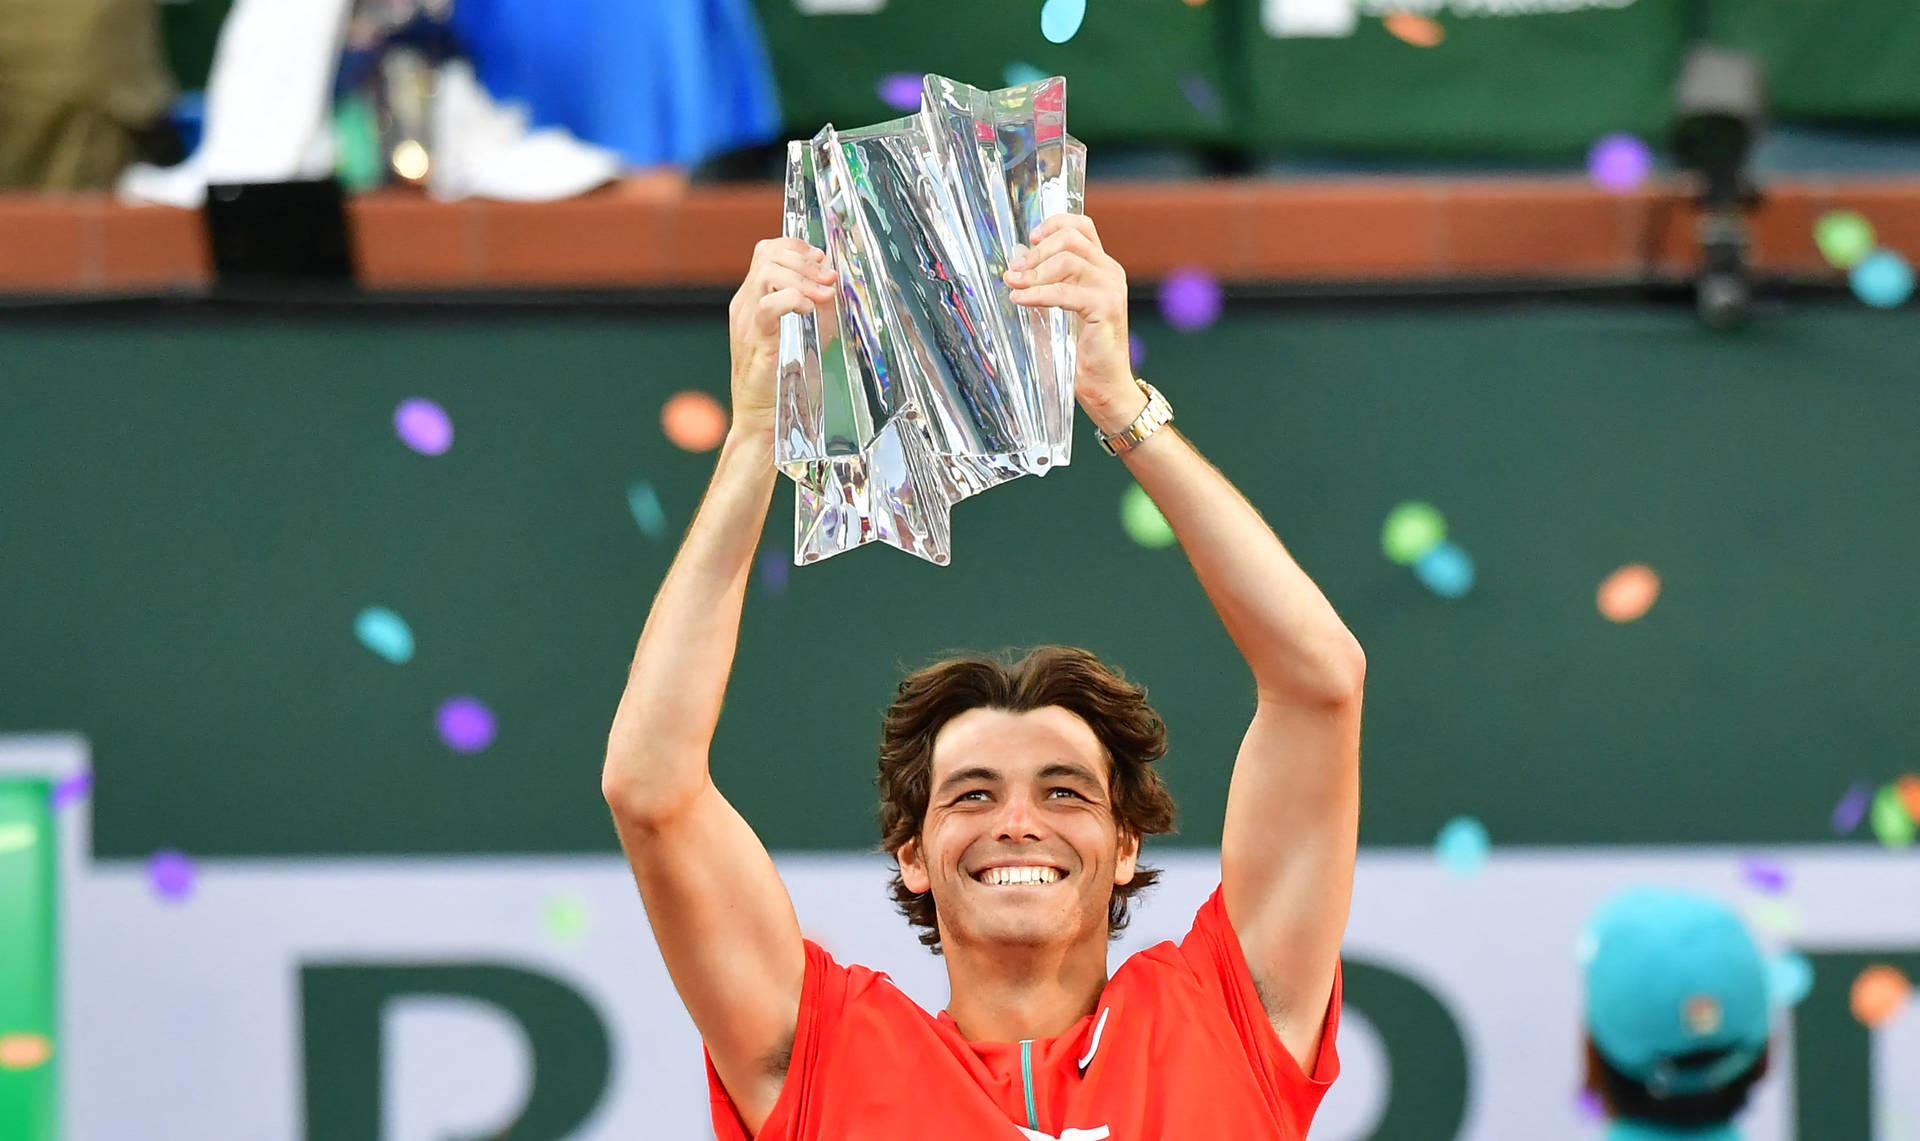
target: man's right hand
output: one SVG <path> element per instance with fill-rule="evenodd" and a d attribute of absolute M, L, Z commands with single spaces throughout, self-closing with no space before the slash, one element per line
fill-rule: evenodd
<path fill-rule="evenodd" d="M 747 276 L 729 305 L 734 430 L 773 433 L 781 317 L 791 313 L 809 314 L 832 299 L 837 275 L 826 263 L 825 252 L 791 236 L 759 241 Z"/>

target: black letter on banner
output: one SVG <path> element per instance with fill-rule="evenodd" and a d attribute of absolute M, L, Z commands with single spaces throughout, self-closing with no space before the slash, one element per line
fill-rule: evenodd
<path fill-rule="evenodd" d="M 1469 1075 L 1466 1050 L 1457 1025 L 1445 1003 L 1423 985 L 1398 971 L 1343 956 L 1344 1006 L 1361 1012 L 1377 1031 L 1389 1055 L 1388 1103 L 1369 1141 L 1453 1141 L 1464 1122 Z"/>
<path fill-rule="evenodd" d="M 396 997 L 429 995 L 479 999 L 503 1009 L 519 1021 L 528 1036 L 533 1060 L 532 1087 L 523 1113 L 494 1141 L 556 1141 L 571 1134 L 597 1105 L 609 1081 L 611 1048 L 607 1029 L 597 1012 L 577 990 L 549 976 L 510 966 L 454 963 L 396 965 L 374 964 L 302 965 L 301 977 L 307 1141 L 360 1141 L 379 1136 L 382 1118 L 382 1034 L 384 1005 Z"/>
<path fill-rule="evenodd" d="M 1832 1141 L 1869 1141 L 1873 1138 L 1874 1098 L 1871 1059 L 1871 1032 L 1852 1016 L 1850 992 L 1858 975 L 1869 966 L 1883 964 L 1898 968 L 1911 979 L 1920 979 L 1920 952 L 1806 952 L 1813 969 L 1813 987 L 1794 1013 L 1795 1096 L 1797 1137 Z"/>

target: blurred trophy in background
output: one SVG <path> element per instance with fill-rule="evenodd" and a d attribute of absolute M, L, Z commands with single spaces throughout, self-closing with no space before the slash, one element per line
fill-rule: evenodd
<path fill-rule="evenodd" d="M 928 74 L 917 114 L 849 132 L 827 126 L 810 141 L 789 143 L 783 232 L 825 250 L 839 278 L 834 302 L 782 319 L 774 463 L 796 482 L 795 563 L 804 565 L 877 539 L 941 566 L 950 562 L 949 509 L 962 499 L 1023 474 L 1041 475 L 1069 462 L 1073 419 L 1074 325 L 1062 309 L 1017 307 L 1001 275 L 1037 225 L 1052 213 L 1083 213 L 1085 147 L 1065 133 L 1065 84 L 1061 77 L 988 92 Z"/>

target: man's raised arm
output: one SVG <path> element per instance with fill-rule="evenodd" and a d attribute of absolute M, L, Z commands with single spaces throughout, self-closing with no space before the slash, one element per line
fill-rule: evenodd
<path fill-rule="evenodd" d="M 1247 500 L 1178 433 L 1167 427 L 1124 454 L 1126 465 L 1169 522 L 1256 683 L 1258 707 L 1233 769 L 1222 839 L 1222 897 L 1280 1040 L 1312 1074 L 1350 904 L 1358 829 L 1360 709 L 1365 666 L 1362 649 L 1326 599 Z M 1149 403 L 1132 377 L 1127 336 L 1125 271 L 1103 250 L 1090 220 L 1061 214 L 1035 228 L 1033 249 L 1007 277 L 1020 305 L 1061 305 L 1079 316 L 1077 397 L 1098 430 L 1110 435 L 1126 429 Z"/>
<path fill-rule="evenodd" d="M 759 838 L 712 784 L 708 766 L 709 751 L 733 661 L 745 591 L 776 479 L 772 461 L 774 392 L 779 318 L 828 300 L 832 275 L 817 252 L 792 238 L 760 242 L 747 278 L 730 307 L 734 419 L 704 501 L 653 602 L 609 736 L 602 786 L 669 972 L 747 1126 L 757 1132 L 778 1096 L 797 1020 L 805 963 L 801 933 L 787 892 Z"/>

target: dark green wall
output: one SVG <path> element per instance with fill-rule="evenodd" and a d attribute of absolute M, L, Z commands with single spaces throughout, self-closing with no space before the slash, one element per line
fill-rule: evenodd
<path fill-rule="evenodd" d="M 627 485 L 650 478 L 677 533 L 695 508 L 712 459 L 675 450 L 660 435 L 659 407 L 677 389 L 725 390 L 726 350 L 719 306 L 707 317 L 207 318 L 0 325 L 0 730 L 81 729 L 96 747 L 97 849 L 115 857 L 171 846 L 204 853 L 613 849 L 597 782 L 605 731 L 670 542 L 645 539 L 626 508 Z M 1364 842 L 1425 845 L 1452 814 L 1479 814 L 1499 844 L 1816 841 L 1845 786 L 1913 768 L 1920 552 L 1912 508 L 1920 480 L 1920 314 L 1803 307 L 1729 339 L 1702 332 L 1688 312 L 1634 308 L 1243 309 L 1203 335 L 1178 335 L 1142 312 L 1147 374 L 1170 395 L 1185 431 L 1249 494 L 1344 614 L 1370 653 Z M 876 719 L 901 671 L 948 649 L 1066 641 L 1089 645 L 1147 683 L 1172 728 L 1168 774 L 1182 806 L 1182 843 L 1215 843 L 1229 765 L 1252 703 L 1249 682 L 1178 552 L 1132 546 L 1116 521 L 1126 473 L 1083 436 L 1072 468 L 998 489 L 955 510 L 955 566 L 940 570 L 883 547 L 795 571 L 783 595 L 755 584 L 715 762 L 718 780 L 775 848 L 869 845 Z M 1394 502 L 1433 501 L 1479 564 L 1479 585 L 1465 601 L 1444 602 L 1379 554 L 1379 527 Z M 1593 591 L 1607 572 L 1637 560 L 1661 571 L 1666 593 L 1645 620 L 1618 627 L 1597 616 Z M 454 693 L 477 694 L 500 716 L 498 743 L 475 757 L 451 754 L 434 735 L 433 709 Z M 457 426 L 452 452 L 431 460 L 402 448 L 390 428 L 393 407 L 414 394 L 440 400 Z M 354 641 L 355 612 L 390 605 L 412 622 L 420 650 L 410 665 L 388 665 Z M 790 549 L 791 485 L 781 484 L 764 547 Z"/>

